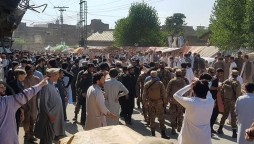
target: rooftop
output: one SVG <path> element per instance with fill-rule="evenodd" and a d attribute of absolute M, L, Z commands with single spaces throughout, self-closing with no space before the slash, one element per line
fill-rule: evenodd
<path fill-rule="evenodd" d="M 110 42 L 114 41 L 113 35 L 113 31 L 105 31 L 101 32 L 102 33 L 98 32 L 94 33 L 86 39 L 89 41 L 105 41 Z"/>

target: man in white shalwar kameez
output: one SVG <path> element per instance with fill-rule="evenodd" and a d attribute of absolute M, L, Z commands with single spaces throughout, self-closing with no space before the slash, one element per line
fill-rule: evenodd
<path fill-rule="evenodd" d="M 114 68 L 109 71 L 110 78 L 108 81 L 107 79 L 104 86 L 105 96 L 105 104 L 109 111 L 116 115 L 118 117 L 114 120 L 107 118 L 107 125 L 118 125 L 119 123 L 119 119 L 120 107 L 119 100 L 118 102 L 119 97 L 127 95 L 129 92 L 125 86 L 119 81 L 115 78 L 118 76 L 118 72 L 116 68 L 115 70 Z"/>
<path fill-rule="evenodd" d="M 104 85 L 105 81 L 105 77 L 103 73 L 102 72 L 98 72 L 93 75 L 93 85 L 88 88 L 87 92 L 86 101 L 87 117 L 85 125 L 85 130 L 90 130 L 101 127 L 106 126 L 107 126 L 106 119 L 106 117 L 110 117 L 110 118 L 114 119 L 117 117 L 107 109 L 105 105 L 105 101 L 104 97 L 103 92 L 101 89 Z"/>
<path fill-rule="evenodd" d="M 185 77 L 185 79 L 186 77 L 190 84 L 195 78 L 193 71 L 191 67 L 191 63 L 187 63 L 186 73 Z"/>
<path fill-rule="evenodd" d="M 236 111 L 238 123 L 238 130 L 237 143 L 240 144 L 248 144 L 252 143 L 253 144 L 253 142 L 249 142 L 245 140 L 245 130 L 248 129 L 251 124 L 252 124 L 254 117 L 253 108 L 254 110 L 254 93 L 253 95 L 254 89 L 254 84 L 252 83 L 247 83 L 245 87 L 247 94 L 239 97 L 238 98 L 236 102 Z"/>
<path fill-rule="evenodd" d="M 181 104 L 186 110 L 185 111 L 185 115 L 182 128 L 180 133 L 178 137 L 178 143 L 181 144 L 212 144 L 211 139 L 211 135 L 210 120 L 212 113 L 214 105 L 214 101 L 211 97 L 209 90 L 208 83 L 206 84 L 205 85 L 203 81 L 201 81 L 196 82 L 191 85 L 186 86 L 175 93 L 174 96 L 175 100 Z M 191 89 L 193 89 L 194 93 L 195 96 L 190 98 L 188 97 L 183 97 L 183 95 Z M 198 86 L 196 86 L 197 84 L 198 82 Z"/>
<path fill-rule="evenodd" d="M 177 63 L 177 67 L 180 68 L 181 68 L 181 64 L 184 63 L 186 63 L 185 58 L 184 60 L 183 53 L 181 52 L 179 52 L 179 56 L 175 58 L 175 60 Z"/>

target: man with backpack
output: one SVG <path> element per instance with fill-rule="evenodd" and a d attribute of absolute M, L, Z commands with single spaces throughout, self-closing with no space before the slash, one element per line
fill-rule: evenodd
<path fill-rule="evenodd" d="M 158 77 L 157 71 L 151 71 L 151 80 L 145 83 L 144 88 L 143 98 L 143 102 L 145 106 L 148 110 L 150 122 L 150 126 L 152 134 L 152 136 L 155 136 L 155 118 L 158 117 L 158 120 L 160 124 L 161 133 L 161 137 L 165 139 L 170 139 L 170 137 L 166 135 L 165 130 L 166 130 L 164 114 L 164 107 L 166 107 L 167 103 L 166 92 L 164 84 L 159 80 L 158 81 L 157 75 Z"/>
<path fill-rule="evenodd" d="M 236 70 L 232 70 L 232 78 L 227 80 L 223 82 L 222 87 L 221 93 L 224 106 L 224 112 L 222 117 L 220 121 L 220 125 L 218 130 L 218 134 L 223 134 L 223 130 L 222 130 L 226 120 L 228 118 L 229 112 L 231 115 L 231 125 L 233 133 L 232 138 L 237 138 L 237 127 L 236 120 L 235 105 L 236 101 L 239 96 L 241 96 L 241 85 L 237 79 L 239 72 Z"/>
<path fill-rule="evenodd" d="M 179 133 L 180 131 L 182 126 L 183 118 L 184 109 L 173 97 L 173 96 L 175 93 L 176 92 L 185 86 L 186 86 L 188 81 L 186 81 L 183 75 L 183 73 L 181 69 L 177 69 L 175 73 L 175 78 L 171 79 L 168 84 L 166 89 L 167 93 L 167 97 L 170 104 L 169 113 L 170 111 L 170 120 L 172 129 L 171 134 L 176 134 L 176 128 Z"/>

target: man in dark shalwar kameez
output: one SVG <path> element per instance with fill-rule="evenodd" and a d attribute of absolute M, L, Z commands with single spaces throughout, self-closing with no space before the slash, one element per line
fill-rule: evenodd
<path fill-rule="evenodd" d="M 50 144 L 52 143 L 54 138 L 57 139 L 65 135 L 64 120 L 64 116 L 63 112 L 62 101 L 57 88 L 56 89 L 55 85 L 59 77 L 59 73 L 60 69 L 56 68 L 47 69 L 47 75 L 49 78 L 48 83 L 49 81 L 49 84 L 43 88 L 39 94 L 39 112 L 38 117 L 35 128 L 35 136 L 39 138 L 40 140 L 40 144 Z"/>

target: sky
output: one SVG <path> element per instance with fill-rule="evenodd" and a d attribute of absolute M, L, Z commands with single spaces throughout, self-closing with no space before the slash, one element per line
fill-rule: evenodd
<path fill-rule="evenodd" d="M 187 25 L 195 27 L 198 26 L 208 26 L 211 13 L 215 0 L 144 0 L 147 3 L 152 6 L 157 10 L 160 21 L 164 25 L 166 17 L 171 16 L 175 13 L 183 13 L 186 17 L 186 21 Z M 79 8 L 79 4 L 80 0 L 30 0 L 30 5 L 36 5 L 47 4 L 47 7 L 43 13 L 39 13 L 29 10 L 27 11 L 22 20 L 22 22 L 27 23 L 27 26 L 32 26 L 36 24 L 55 23 L 56 19 L 59 19 L 60 13 L 57 9 L 53 8 L 58 6 L 62 7 L 63 6 L 68 7 L 64 13 L 64 24 L 76 25 L 78 21 Z M 87 0 L 88 12 L 88 26 L 90 23 L 91 19 L 101 19 L 103 23 L 109 24 L 110 28 L 113 29 L 117 20 L 128 16 L 129 8 L 133 2 L 144 2 L 141 0 Z M 41 12 L 43 8 L 36 9 Z"/>

